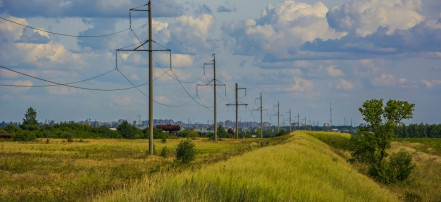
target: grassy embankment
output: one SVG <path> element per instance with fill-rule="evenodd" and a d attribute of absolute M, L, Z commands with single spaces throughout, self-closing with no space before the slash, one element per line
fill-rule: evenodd
<path fill-rule="evenodd" d="M 405 201 L 441 201 L 441 195 L 441 139 L 437 138 L 397 138 L 392 143 L 392 147 L 388 153 L 394 153 L 404 149 L 413 155 L 413 163 L 417 166 L 412 173 L 409 180 L 401 183 L 386 185 L 386 187 L 399 195 L 399 198 Z M 350 159 L 350 153 L 344 150 L 347 146 L 350 135 L 348 134 L 335 133 L 317 132 L 306 132 L 309 134 L 332 146 L 334 151 L 346 159 Z M 354 166 L 355 167 L 362 172 L 367 168 L 355 163 Z"/>
<path fill-rule="evenodd" d="M 62 201 L 89 200 L 98 194 L 127 187 L 139 180 L 143 176 L 154 176 L 160 171 L 171 167 L 175 170 L 191 169 L 191 167 L 173 166 L 174 154 L 175 149 L 180 140 L 176 139 L 171 139 L 164 143 L 159 140 L 155 140 L 155 145 L 158 155 L 165 146 L 169 149 L 168 158 L 147 155 L 148 140 L 100 139 L 75 140 L 75 142 L 68 142 L 63 139 L 39 139 L 35 142 L 26 143 L 6 141 L 0 141 L 0 201 Z M 231 157 L 257 147 L 280 143 L 284 138 L 277 139 L 254 139 L 240 140 L 226 139 L 216 143 L 206 139 L 199 139 L 194 141 L 198 150 L 195 162 L 191 165 L 198 167 Z"/>
<path fill-rule="evenodd" d="M 308 135 L 304 132 L 295 132 L 288 143 L 259 149 L 202 168 L 194 171 L 186 171 L 179 173 L 165 173 L 151 177 L 146 177 L 132 187 L 125 190 L 117 191 L 97 199 L 101 201 L 396 201 L 394 194 L 383 188 L 372 180 L 361 174 L 341 157 L 333 152 L 329 146 L 315 138 Z"/>

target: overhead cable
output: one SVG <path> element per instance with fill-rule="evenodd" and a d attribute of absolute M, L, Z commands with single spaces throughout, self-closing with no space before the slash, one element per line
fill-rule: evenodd
<path fill-rule="evenodd" d="M 24 73 L 8 68 L 0 65 L 0 68 L 25 76 L 42 81 L 54 84 L 58 86 L 62 86 L 79 89 L 85 90 L 98 91 L 118 91 L 127 90 L 131 89 L 136 88 L 147 85 L 149 83 L 145 83 L 138 85 L 134 86 L 125 88 L 107 89 L 91 88 L 75 86 L 67 84 L 56 82 L 41 78 Z M 2 85 L 5 86 L 9 86 L 13 87 L 15 86 L 9 85 Z"/>
<path fill-rule="evenodd" d="M 83 38 L 92 38 L 105 37 L 115 35 L 129 30 L 131 28 L 126 28 L 126 29 L 111 33 L 104 34 L 98 35 L 75 35 L 60 33 L 49 31 L 43 29 L 37 28 L 27 25 L 2 17 L 0 17 L 0 19 L 25 27 L 31 29 L 47 33 L 56 35 L 68 37 Z"/>
<path fill-rule="evenodd" d="M 110 70 L 101 74 L 88 78 L 81 80 L 72 82 L 64 83 L 63 84 L 67 85 L 79 83 L 95 79 L 96 78 L 103 76 L 116 70 L 117 69 L 113 69 L 111 70 Z M 60 86 L 56 84 L 44 85 L 25 85 L 7 84 L 0 84 L 0 86 L 18 87 L 28 87 L 26 88 L 33 87 L 47 87 Z"/>

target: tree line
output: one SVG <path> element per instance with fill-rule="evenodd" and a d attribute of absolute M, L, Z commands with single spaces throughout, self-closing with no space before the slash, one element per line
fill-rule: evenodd
<path fill-rule="evenodd" d="M 401 138 L 441 138 L 441 124 L 430 124 L 432 125 L 426 124 L 421 123 L 419 124 L 410 124 L 406 126 L 404 125 L 399 126 L 395 128 L 395 131 L 396 137 Z"/>

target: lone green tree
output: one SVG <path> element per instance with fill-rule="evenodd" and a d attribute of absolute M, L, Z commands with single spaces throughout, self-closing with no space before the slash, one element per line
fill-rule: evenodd
<path fill-rule="evenodd" d="M 388 155 L 387 151 L 391 146 L 391 142 L 395 135 L 394 130 L 396 126 L 402 124 L 401 120 L 412 118 L 415 104 L 411 104 L 406 101 L 389 100 L 384 107 L 382 99 L 374 99 L 365 101 L 363 105 L 359 110 L 363 116 L 368 126 L 358 128 L 358 135 L 352 137 L 351 142 L 351 148 L 352 160 L 363 162 L 369 164 L 369 169 L 368 174 L 380 181 L 384 183 L 388 183 L 392 181 L 391 176 L 392 169 L 389 164 L 385 159 Z"/>
<path fill-rule="evenodd" d="M 134 139 L 137 133 L 136 128 L 128 123 L 125 119 L 117 128 L 117 130 L 123 138 L 132 139 Z"/>
<path fill-rule="evenodd" d="M 38 123 L 36 117 L 37 119 L 37 113 L 35 109 L 31 107 L 29 108 L 28 108 L 26 113 L 25 114 L 25 118 L 23 120 L 22 128 L 26 130 L 34 130 L 38 129 Z"/>

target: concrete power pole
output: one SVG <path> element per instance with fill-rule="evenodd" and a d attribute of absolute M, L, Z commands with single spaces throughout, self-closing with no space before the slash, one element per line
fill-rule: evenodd
<path fill-rule="evenodd" d="M 245 96 L 246 94 L 246 88 L 239 88 L 237 83 L 235 83 L 235 104 L 225 104 L 228 106 L 235 105 L 236 109 L 236 127 L 235 131 L 236 135 L 236 139 L 238 139 L 238 106 L 241 105 L 246 106 L 249 104 L 239 104 L 238 101 L 238 90 L 245 90 Z"/>
<path fill-rule="evenodd" d="M 277 115 L 278 119 L 277 117 L 277 132 L 281 131 L 280 130 L 280 126 L 279 124 L 280 118 L 280 106 L 279 101 L 277 105 L 278 110 Z"/>
<path fill-rule="evenodd" d="M 291 126 L 292 124 L 291 113 L 291 109 L 290 108 L 288 114 L 289 112 L 289 131 L 291 134 L 292 130 Z"/>
<path fill-rule="evenodd" d="M 171 50 L 166 48 L 162 50 L 153 50 L 152 26 L 152 14 L 151 1 L 149 0 L 148 4 L 144 5 L 149 7 L 146 9 L 141 9 L 140 7 L 129 9 L 130 13 L 130 30 L 131 28 L 131 12 L 139 11 L 144 12 L 148 12 L 148 22 L 149 34 L 148 32 L 149 40 L 142 42 L 136 48 L 132 49 L 121 48 L 116 50 L 116 66 L 118 69 L 118 52 L 121 51 L 137 52 L 139 51 L 148 52 L 149 56 L 149 93 L 148 98 L 149 96 L 149 102 L 148 106 L 149 112 L 149 154 L 152 155 L 153 153 L 153 100 L 153 51 L 166 51 L 170 53 L 170 59 L 171 57 Z M 148 43 L 148 50 L 141 48 Z"/>
<path fill-rule="evenodd" d="M 152 36 L 152 18 L 151 1 L 149 0 L 148 6 L 149 24 L 149 155 L 153 155 L 153 127 L 153 62 L 152 41 L 153 43 Z"/>
<path fill-rule="evenodd" d="M 260 116 L 261 114 L 260 118 L 261 126 L 260 137 L 263 138 L 263 117 L 262 119 L 263 116 L 262 110 L 263 111 L 262 101 L 263 103 L 262 98 L 262 93 L 260 93 Z"/>
<path fill-rule="evenodd" d="M 217 105 L 216 92 L 217 86 L 227 86 L 224 84 L 217 84 L 216 75 L 216 63 L 215 54 L 213 53 L 212 55 L 213 59 L 211 62 L 205 63 L 204 62 L 204 67 L 205 69 L 205 65 L 213 65 L 213 81 L 212 79 L 213 84 L 210 84 L 211 82 L 204 84 L 197 84 L 196 91 L 198 86 L 204 86 L 213 85 L 214 87 L 214 138 L 216 142 L 218 138 L 217 137 Z"/>
<path fill-rule="evenodd" d="M 260 107 L 257 109 L 254 110 L 260 110 L 260 138 L 263 138 L 263 108 L 262 93 L 260 93 L 260 97 L 258 98 L 256 98 L 256 100 L 259 99 L 260 101 Z"/>

